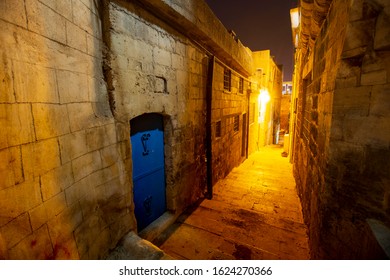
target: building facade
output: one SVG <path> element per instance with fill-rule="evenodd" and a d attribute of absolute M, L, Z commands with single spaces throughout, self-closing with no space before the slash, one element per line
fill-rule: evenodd
<path fill-rule="evenodd" d="M 254 74 L 251 79 L 255 82 L 251 85 L 250 94 L 250 112 L 254 112 L 250 116 L 250 128 L 249 149 L 250 153 L 253 152 L 266 145 L 277 144 L 279 140 L 280 124 L 280 115 L 282 92 L 282 80 L 283 74 L 281 65 L 277 65 L 273 57 L 270 50 L 254 51 L 253 54 L 253 62 L 255 70 Z"/>
<path fill-rule="evenodd" d="M 214 15 L 204 1 L 175 1 L 75 0 L 59 1 L 37 0 L 0 1 L 0 28 L 1 61 L 0 74 L 0 126 L 4 132 L 0 136 L 0 259 L 102 259 L 130 231 L 139 232 L 165 212 L 174 217 L 203 196 L 212 197 L 212 185 L 245 159 L 251 151 L 249 142 L 251 138 L 250 119 L 257 119 L 258 108 L 251 109 L 249 95 L 255 84 L 260 83 L 255 76 L 252 52 L 232 36 Z M 151 182 L 160 182 L 150 189 L 145 187 Z"/>
<path fill-rule="evenodd" d="M 390 103 L 389 99 L 390 69 L 390 50 L 389 1 L 344 0 L 340 1 L 324 0 L 320 1 L 302 0 L 299 8 L 291 11 L 299 14 L 300 25 L 292 24 L 295 43 L 295 65 L 290 128 L 291 136 L 291 158 L 304 213 L 305 221 L 309 228 L 312 257 L 322 259 L 367 259 L 389 257 L 388 244 L 381 241 L 388 239 L 390 226 L 389 205 L 389 197 L 390 183 L 389 179 Z"/>

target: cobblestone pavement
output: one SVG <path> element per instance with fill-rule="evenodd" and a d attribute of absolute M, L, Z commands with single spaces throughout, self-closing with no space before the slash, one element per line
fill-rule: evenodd
<path fill-rule="evenodd" d="M 208 260 L 221 259 L 309 259 L 307 229 L 303 222 L 301 207 L 292 173 L 292 167 L 287 158 L 281 156 L 282 150 L 279 146 L 268 146 L 253 154 L 241 165 L 233 170 L 225 179 L 219 181 L 214 187 L 213 200 L 204 200 L 178 218 L 178 220 L 157 238 L 153 242 L 169 255 L 176 259 Z"/>

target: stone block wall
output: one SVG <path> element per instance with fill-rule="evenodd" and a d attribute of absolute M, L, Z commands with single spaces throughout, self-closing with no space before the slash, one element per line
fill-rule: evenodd
<path fill-rule="evenodd" d="M 36 0 L 5 0 L 0 2 L 0 126 L 3 132 L 0 136 L 0 259 L 101 259 L 130 231 L 137 231 L 133 199 L 131 146 L 130 139 L 130 120 L 145 113 L 158 113 L 164 117 L 167 200 L 168 210 L 180 212 L 201 197 L 206 187 L 206 87 L 210 54 L 215 54 L 237 73 L 250 73 L 252 68 L 251 52 L 230 36 L 203 1 L 141 1 L 142 5 L 129 1 L 66 0 L 62 1 Z M 233 74 L 232 93 L 221 93 L 221 66 L 216 66 L 214 94 L 220 115 L 214 118 L 224 120 L 222 129 L 225 137 L 220 149 L 223 175 L 245 158 L 242 129 L 242 114 L 248 110 L 246 95 L 248 81 L 244 83 L 243 94 L 237 93 L 238 76 Z M 239 115 L 239 132 L 233 133 L 232 115 Z M 193 6 L 192 14 L 182 7 Z"/>
<path fill-rule="evenodd" d="M 250 85 L 249 81 L 236 72 L 231 71 L 231 86 L 230 90 L 224 89 L 224 69 L 230 70 L 227 66 L 215 61 L 213 80 L 212 121 L 212 155 L 213 183 L 226 176 L 232 169 L 240 164 L 247 156 L 247 143 L 244 135 L 248 135 L 248 97 L 247 93 Z M 243 84 L 242 91 L 239 90 L 239 83 L 240 77 Z M 220 131 L 219 136 L 217 130 L 219 129 Z"/>
<path fill-rule="evenodd" d="M 208 60 L 204 52 L 200 50 L 184 36 L 162 21 L 136 5 L 125 1 L 112 1 L 109 6 L 110 30 L 110 66 L 112 73 L 112 88 L 114 112 L 121 128 L 118 137 L 130 151 L 130 128 L 129 123 L 131 119 L 145 113 L 160 113 L 164 118 L 167 197 L 167 206 L 169 210 L 179 212 L 196 201 L 204 192 L 206 184 L 205 143 L 206 127 L 205 104 L 207 70 Z"/>
<path fill-rule="evenodd" d="M 250 91 L 249 112 L 250 123 L 249 126 L 250 131 L 249 144 L 249 153 L 253 152 L 266 145 L 276 144 L 278 140 L 278 134 L 280 127 L 280 117 L 282 90 L 282 68 L 275 63 L 270 50 L 264 50 L 262 51 L 257 51 L 252 53 L 254 67 L 256 71 L 251 77 L 253 84 Z"/>
<path fill-rule="evenodd" d="M 0 206 L 1 210 L 0 227 L 0 257 L 12 259 L 58 259 L 99 258 L 136 224 L 130 208 L 132 198 L 125 170 L 125 155 L 116 137 L 116 126 L 109 107 L 107 92 L 102 73 L 102 42 L 101 23 L 97 1 L 79 0 L 56 1 L 38 0 L 7 1 L 0 2 L 1 81 L 0 110 L 0 126 L 4 132 L 0 137 Z"/>
<path fill-rule="evenodd" d="M 306 222 L 309 226 L 312 257 L 323 259 L 360 259 L 381 258 L 385 256 L 376 239 L 375 234 L 370 228 L 368 220 L 372 218 L 385 226 L 390 227 L 388 201 L 390 168 L 388 163 L 390 134 L 389 133 L 389 63 L 389 41 L 383 39 L 390 29 L 385 23 L 389 20 L 388 5 L 387 1 L 360 1 L 333 1 L 328 14 L 309 57 L 301 57 L 300 68 L 300 82 L 298 86 L 297 119 L 295 135 L 294 170 Z"/>

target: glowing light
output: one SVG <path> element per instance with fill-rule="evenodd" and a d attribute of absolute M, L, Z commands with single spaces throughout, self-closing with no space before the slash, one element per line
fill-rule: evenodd
<path fill-rule="evenodd" d="M 300 23 L 300 20 L 299 9 L 297 8 L 293 9 L 291 9 L 290 12 L 291 22 L 291 26 L 293 29 L 298 27 Z"/>
<path fill-rule="evenodd" d="M 268 101 L 269 103 L 270 97 L 267 89 L 261 89 L 260 92 L 258 99 L 259 97 L 259 102 L 266 104 Z"/>
<path fill-rule="evenodd" d="M 270 97 L 269 93 L 267 89 L 261 89 L 258 97 L 258 101 L 259 113 L 258 122 L 260 123 L 264 122 L 264 119 L 267 107 L 267 103 L 270 101 Z"/>

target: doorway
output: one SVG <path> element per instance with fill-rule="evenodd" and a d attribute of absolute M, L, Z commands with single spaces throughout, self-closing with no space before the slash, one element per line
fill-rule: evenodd
<path fill-rule="evenodd" d="M 140 231 L 162 215 L 166 210 L 166 194 L 165 171 L 164 146 L 164 136 L 163 117 L 158 114 L 151 113 L 142 115 L 135 118 L 130 121 L 130 130 L 132 150 L 133 176 L 133 189 L 135 208 L 135 214 L 137 221 L 138 232 Z"/>

